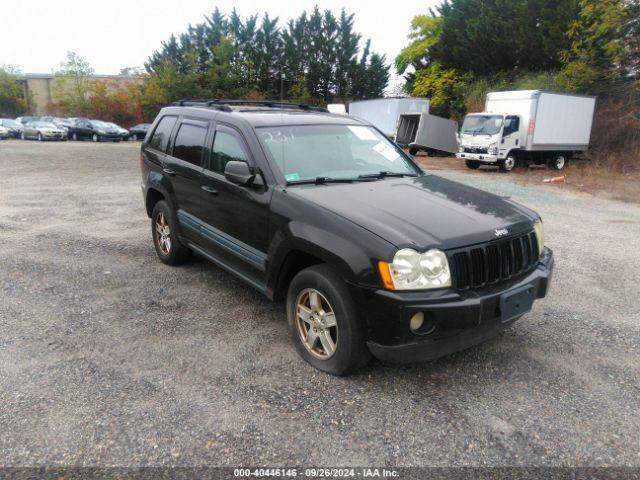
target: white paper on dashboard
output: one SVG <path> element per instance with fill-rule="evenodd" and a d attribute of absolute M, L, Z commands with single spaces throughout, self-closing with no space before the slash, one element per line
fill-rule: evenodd
<path fill-rule="evenodd" d="M 373 147 L 374 150 L 382 155 L 386 158 L 391 161 L 396 161 L 400 157 L 398 153 L 392 147 L 381 141 Z"/>

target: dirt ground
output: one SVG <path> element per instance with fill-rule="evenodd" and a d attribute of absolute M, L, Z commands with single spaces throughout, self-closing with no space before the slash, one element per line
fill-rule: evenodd
<path fill-rule="evenodd" d="M 638 283 L 640 268 L 640 206 L 582 193 L 565 185 L 550 186 L 525 180 L 527 176 L 548 176 L 549 171 L 525 173 L 470 172 L 453 160 L 427 159 L 424 163 L 441 175 L 507 196 L 540 212 L 545 222 L 547 243 L 556 253 L 556 268 L 550 294 L 500 337 L 471 349 L 429 363 L 398 366 L 376 362 L 353 376 L 338 379 L 316 371 L 299 358 L 287 334 L 284 309 L 201 258 L 179 268 L 167 267 L 156 258 L 140 191 L 138 144 L 49 143 L 5 141 L 0 142 L 0 463 L 4 466 L 72 465 L 79 466 L 255 465 L 534 466 L 640 466 L 640 309 Z"/>
<path fill-rule="evenodd" d="M 517 167 L 512 172 L 500 174 L 510 176 L 509 181 L 524 185 L 544 185 L 542 180 L 565 175 L 565 182 L 560 184 L 546 184 L 545 186 L 553 190 L 566 190 L 588 194 L 597 197 L 636 203 L 640 203 L 640 170 L 635 170 L 628 168 L 621 172 L 602 166 L 595 166 L 591 161 L 584 159 L 575 159 L 561 172 L 549 169 L 545 166 Z M 450 171 L 464 171 L 469 175 L 497 175 L 497 167 L 489 166 L 483 166 L 479 170 L 473 171 L 467 168 L 462 160 L 451 157 L 429 157 L 421 152 L 416 158 L 425 169 L 435 171 L 445 170 Z"/>

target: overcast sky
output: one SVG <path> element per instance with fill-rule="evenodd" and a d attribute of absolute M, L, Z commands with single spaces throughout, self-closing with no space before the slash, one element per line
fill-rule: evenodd
<path fill-rule="evenodd" d="M 373 50 L 385 54 L 390 63 L 407 41 L 406 37 L 413 16 L 427 12 L 429 7 L 439 4 L 439 0 L 405 0 L 395 3 L 386 3 L 384 11 L 371 0 L 352 0 L 348 2 L 335 0 L 270 0 L 263 2 L 240 0 L 108 0 L 100 3 L 87 0 L 14 0 L 3 5 L 0 17 L 0 30 L 3 40 L 0 44 L 0 64 L 15 65 L 25 73 L 48 73 L 57 70 L 67 50 L 75 51 L 91 63 L 97 74 L 117 74 L 124 66 L 142 66 L 144 62 L 172 33 L 178 34 L 186 30 L 187 24 L 200 22 L 217 6 L 224 13 L 229 13 L 234 5 L 242 17 L 267 10 L 270 16 L 279 16 L 281 22 L 297 16 L 305 9 L 309 12 L 317 3 L 321 9 L 329 9 L 337 14 L 343 6 L 347 6 L 347 11 L 355 14 L 355 30 L 371 40 Z M 396 73 L 392 67 L 392 77 Z"/>

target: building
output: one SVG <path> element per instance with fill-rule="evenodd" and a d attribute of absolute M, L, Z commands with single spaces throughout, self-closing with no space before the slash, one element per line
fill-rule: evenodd
<path fill-rule="evenodd" d="M 25 99 L 27 101 L 29 114 L 37 115 L 48 115 L 47 106 L 56 100 L 53 86 L 56 76 L 52 74 L 36 74 L 25 74 L 18 76 L 23 86 Z M 140 76 L 112 75 L 94 75 L 93 80 L 104 81 L 109 85 L 117 86 L 117 85 L 131 82 L 142 83 L 144 78 Z"/>

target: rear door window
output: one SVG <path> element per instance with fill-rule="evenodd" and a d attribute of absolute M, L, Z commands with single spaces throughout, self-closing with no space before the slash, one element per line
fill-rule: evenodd
<path fill-rule="evenodd" d="M 162 152 L 166 152 L 167 148 L 173 128 L 178 118 L 174 116 L 165 116 L 159 122 L 153 134 L 149 143 L 149 147 Z"/>
<path fill-rule="evenodd" d="M 173 157 L 180 159 L 195 165 L 201 165 L 207 131 L 206 127 L 184 122 L 180 127 L 176 137 L 173 149 Z"/>

